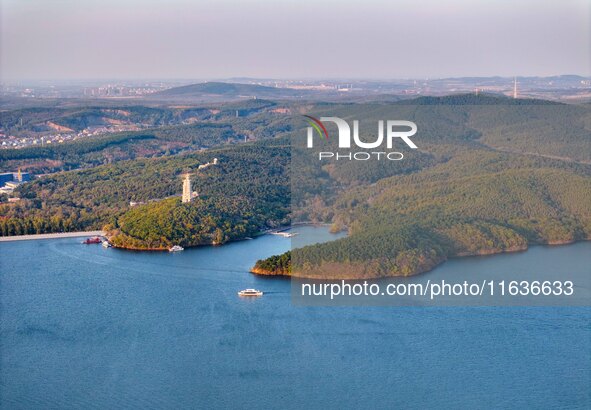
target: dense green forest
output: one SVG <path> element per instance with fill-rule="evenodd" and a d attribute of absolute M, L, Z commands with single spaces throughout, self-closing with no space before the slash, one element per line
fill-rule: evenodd
<path fill-rule="evenodd" d="M 332 230 L 347 230 L 350 235 L 337 241 L 302 248 L 258 262 L 252 272 L 327 278 L 411 275 L 428 270 L 450 257 L 524 250 L 533 243 L 564 243 L 591 238 L 591 106 L 574 106 L 534 100 L 516 100 L 486 96 L 467 95 L 446 97 L 425 97 L 410 101 L 352 104 L 328 103 L 291 104 L 292 112 L 308 112 L 316 116 L 337 116 L 349 120 L 359 119 L 363 136 L 376 135 L 375 123 L 384 119 L 404 119 L 416 122 L 420 128 L 414 139 L 420 149 L 404 151 L 403 161 L 319 161 L 312 151 L 302 147 L 304 121 L 296 115 L 278 115 L 267 110 L 281 105 L 260 99 L 225 104 L 213 113 L 194 106 L 186 115 L 212 116 L 189 124 L 159 127 L 148 132 L 123 134 L 77 142 L 57 147 L 0 151 L 0 164 L 15 167 L 22 161 L 54 161 L 58 168 L 68 164 L 86 169 L 47 175 L 16 190 L 22 201 L 0 205 L 0 235 L 11 235 L 107 228 L 117 246 L 138 249 L 163 249 L 176 244 L 184 246 L 222 243 L 258 234 L 261 230 L 295 222 L 332 223 Z M 186 172 L 193 173 L 193 187 L 200 195 L 190 204 L 180 203 L 181 175 Z M 198 171 L 198 166 L 216 157 L 221 164 Z M 129 201 L 144 203 L 131 208 Z"/>
<path fill-rule="evenodd" d="M 266 259 L 257 261 L 256 265 L 252 268 L 252 272 L 257 274 L 264 275 L 286 275 L 286 276 L 291 274 L 291 250 L 283 254 L 272 256 Z"/>
<path fill-rule="evenodd" d="M 567 166 L 558 161 L 543 164 L 543 160 L 514 158 L 512 154 L 502 154 L 481 150 L 475 150 L 422 172 L 410 175 L 385 178 L 372 186 L 362 186 L 349 190 L 338 196 L 332 207 L 330 218 L 336 228 L 348 227 L 349 236 L 338 241 L 292 250 L 293 266 L 285 261 L 285 256 L 257 262 L 253 272 L 283 274 L 289 272 L 301 276 L 324 278 L 347 277 L 373 277 L 416 274 L 430 269 L 452 256 L 476 255 L 523 250 L 530 244 L 542 243 L 557 244 L 591 238 L 591 182 L 590 171 Z M 467 175 L 466 156 L 474 162 L 471 174 Z"/>
<path fill-rule="evenodd" d="M 294 177 L 303 179 L 292 191 L 294 221 L 330 222 L 334 230 L 347 229 L 350 236 L 337 241 L 293 250 L 287 254 L 257 262 L 252 272 L 264 274 L 283 274 L 320 278 L 366 278 L 398 275 L 405 276 L 427 271 L 450 257 L 525 250 L 529 244 L 556 244 L 591 238 L 591 166 L 586 164 L 591 155 L 591 134 L 588 127 L 589 108 L 521 101 L 518 108 L 508 109 L 516 103 L 511 100 L 495 99 L 497 107 L 489 107 L 492 99 L 485 97 L 486 104 L 472 105 L 473 97 L 447 97 L 440 99 L 429 97 L 416 106 L 401 102 L 395 111 L 404 115 L 393 118 L 408 118 L 425 125 L 418 137 L 421 151 L 396 164 L 337 162 L 319 167 L 302 152 L 292 151 Z M 371 118 L 390 118 L 391 106 L 365 105 L 364 115 Z M 500 148 L 491 138 L 510 134 Z M 349 107 L 343 107 L 338 115 L 347 119 Z M 314 179 L 305 179 L 305 173 L 314 175 Z M 530 143 L 521 142 L 529 137 Z M 555 155 L 558 144 L 561 150 Z"/>
<path fill-rule="evenodd" d="M 81 102 L 77 105 L 65 107 L 44 107 L 24 108 L 0 111 L 0 126 L 9 133 L 20 136 L 32 135 L 55 130 L 54 126 L 67 128 L 73 131 L 80 131 L 86 128 L 119 124 L 133 124 L 148 127 L 162 127 L 178 125 L 199 121 L 215 121 L 235 117 L 238 110 L 238 116 L 246 116 L 264 111 L 277 105 L 275 102 L 266 100 L 247 100 L 245 101 L 201 105 L 188 105 L 184 106 L 172 105 L 153 105 L 155 106 L 110 104 L 104 103 L 100 106 L 89 106 L 85 103 Z"/>
<path fill-rule="evenodd" d="M 220 243 L 254 234 L 262 229 L 286 224 L 290 198 L 288 172 L 290 151 L 283 147 L 270 144 L 244 144 L 210 151 L 153 159 L 122 161 L 85 170 L 51 175 L 19 187 L 20 202 L 0 205 L 0 234 L 8 235 L 99 229 L 106 225 L 146 243 L 143 247 L 159 247 L 153 236 L 157 234 L 162 247 L 172 240 L 186 245 L 205 243 L 203 238 L 180 240 L 185 233 L 220 224 L 223 235 L 214 241 Z M 201 195 L 193 204 L 177 204 L 178 198 L 166 199 L 179 195 L 182 190 L 181 174 L 191 172 L 193 189 Z M 181 215 L 183 220 L 168 220 L 159 225 L 141 222 Z M 198 165 L 212 161 L 215 156 L 220 163 L 198 171 Z M 174 225 L 173 230 L 164 234 L 156 229 L 168 229 L 163 223 L 181 223 L 185 224 Z M 135 208 L 130 208 L 129 201 L 146 203 Z"/>
<path fill-rule="evenodd" d="M 9 134 L 20 135 L 42 135 L 47 133 L 47 122 L 79 131 L 89 126 L 104 126 L 113 121 L 140 126 L 143 130 L 114 133 L 82 138 L 61 144 L 0 150 L 0 170 L 14 170 L 18 168 L 37 174 L 92 167 L 124 160 L 165 156 L 226 145 L 272 138 L 293 129 L 293 117 L 271 111 L 278 104 L 264 100 L 246 100 L 248 101 L 221 103 L 216 105 L 176 108 L 133 107 L 49 108 L 31 108 L 0 112 L 0 127 Z"/>

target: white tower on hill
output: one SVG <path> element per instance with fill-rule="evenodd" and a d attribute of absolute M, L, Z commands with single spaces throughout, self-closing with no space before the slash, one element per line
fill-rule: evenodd
<path fill-rule="evenodd" d="M 182 201 L 183 203 L 187 203 L 191 202 L 192 198 L 191 184 L 190 175 L 186 173 L 183 182 L 183 186 Z"/>

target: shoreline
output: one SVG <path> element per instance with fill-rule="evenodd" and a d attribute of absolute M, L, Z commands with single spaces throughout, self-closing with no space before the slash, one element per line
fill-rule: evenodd
<path fill-rule="evenodd" d="M 66 232 L 22 235 L 0 236 L 0 242 L 6 242 L 32 240 L 54 239 L 90 236 L 96 236 L 107 237 L 108 232 L 101 230 L 94 231 L 86 231 Z M 270 234 L 273 232 L 282 232 L 290 229 L 296 226 L 329 226 L 332 224 L 320 224 L 308 222 L 297 222 L 292 225 L 280 226 L 280 227 L 263 230 L 253 235 L 253 237 L 247 237 L 233 240 L 226 242 L 228 243 L 246 240 Z M 169 248 L 143 248 L 123 247 L 113 246 L 114 248 L 126 250 L 141 251 L 167 251 Z M 187 247 L 216 246 L 221 246 L 225 244 L 222 244 L 207 243 Z"/>
<path fill-rule="evenodd" d="M 70 232 L 56 233 L 36 234 L 26 235 L 4 236 L 0 236 L 0 242 L 7 242 L 18 241 L 33 240 L 50 239 L 65 238 L 69 238 L 89 236 L 105 236 L 105 232 L 101 230 L 96 231 L 86 231 Z"/>
<path fill-rule="evenodd" d="M 571 240 L 562 240 L 543 242 L 535 242 L 529 243 L 526 247 L 522 248 L 509 249 L 496 251 L 492 251 L 488 250 L 483 252 L 470 253 L 466 253 L 448 256 L 428 269 L 421 269 L 408 275 L 390 275 L 375 277 L 365 277 L 361 278 L 349 277 L 318 277 L 303 275 L 294 275 L 291 273 L 274 273 L 270 271 L 265 271 L 254 266 L 248 272 L 259 277 L 288 277 L 297 279 L 318 280 L 360 280 L 367 279 L 371 280 L 387 278 L 405 278 L 421 275 L 429 272 L 441 266 L 450 260 L 472 258 L 491 257 L 504 254 L 526 253 L 531 247 L 555 247 L 566 246 L 584 242 L 590 242 L 591 238 L 582 238 Z"/>
<path fill-rule="evenodd" d="M 275 233 L 284 232 L 298 226 L 323 226 L 328 227 L 332 224 L 323 224 L 325 223 L 318 224 L 310 222 L 298 222 L 291 225 L 286 225 L 274 228 L 265 229 L 256 233 L 251 236 L 233 239 L 223 243 L 207 243 L 182 246 L 186 249 L 209 246 L 223 246 L 226 244 L 248 240 L 251 240 L 266 235 L 277 234 Z M 140 248 L 129 246 L 119 246 L 111 243 L 113 248 L 123 250 L 143 252 L 161 252 L 170 250 L 166 247 L 156 248 Z M 109 240 L 109 236 L 106 232 L 101 236 L 106 236 Z"/>

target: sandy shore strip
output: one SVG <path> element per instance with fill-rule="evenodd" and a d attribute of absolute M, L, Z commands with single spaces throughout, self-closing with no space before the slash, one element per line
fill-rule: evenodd
<path fill-rule="evenodd" d="M 101 231 L 84 231 L 82 232 L 51 233 L 45 234 L 24 235 L 12 236 L 0 237 L 0 242 L 17 241 L 28 240 L 51 239 L 62 238 L 81 237 L 104 236 L 105 232 Z"/>

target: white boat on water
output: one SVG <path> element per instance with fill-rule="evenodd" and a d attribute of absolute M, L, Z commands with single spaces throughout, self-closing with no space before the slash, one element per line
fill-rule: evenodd
<path fill-rule="evenodd" d="M 237 295 L 246 297 L 249 296 L 257 297 L 263 295 L 263 292 L 259 290 L 249 288 L 249 289 L 242 290 L 237 293 L 239 294 Z"/>
<path fill-rule="evenodd" d="M 274 232 L 271 232 L 271 234 L 280 236 L 288 238 L 292 237 L 298 234 L 296 233 L 298 232 L 289 232 L 278 231 Z"/>
<path fill-rule="evenodd" d="M 102 246 L 105 248 L 109 248 L 113 246 L 106 240 L 104 240 L 103 242 L 102 240 Z"/>
<path fill-rule="evenodd" d="M 183 251 L 184 249 L 184 248 L 178 245 L 175 245 L 169 249 L 169 252 L 176 252 Z"/>

